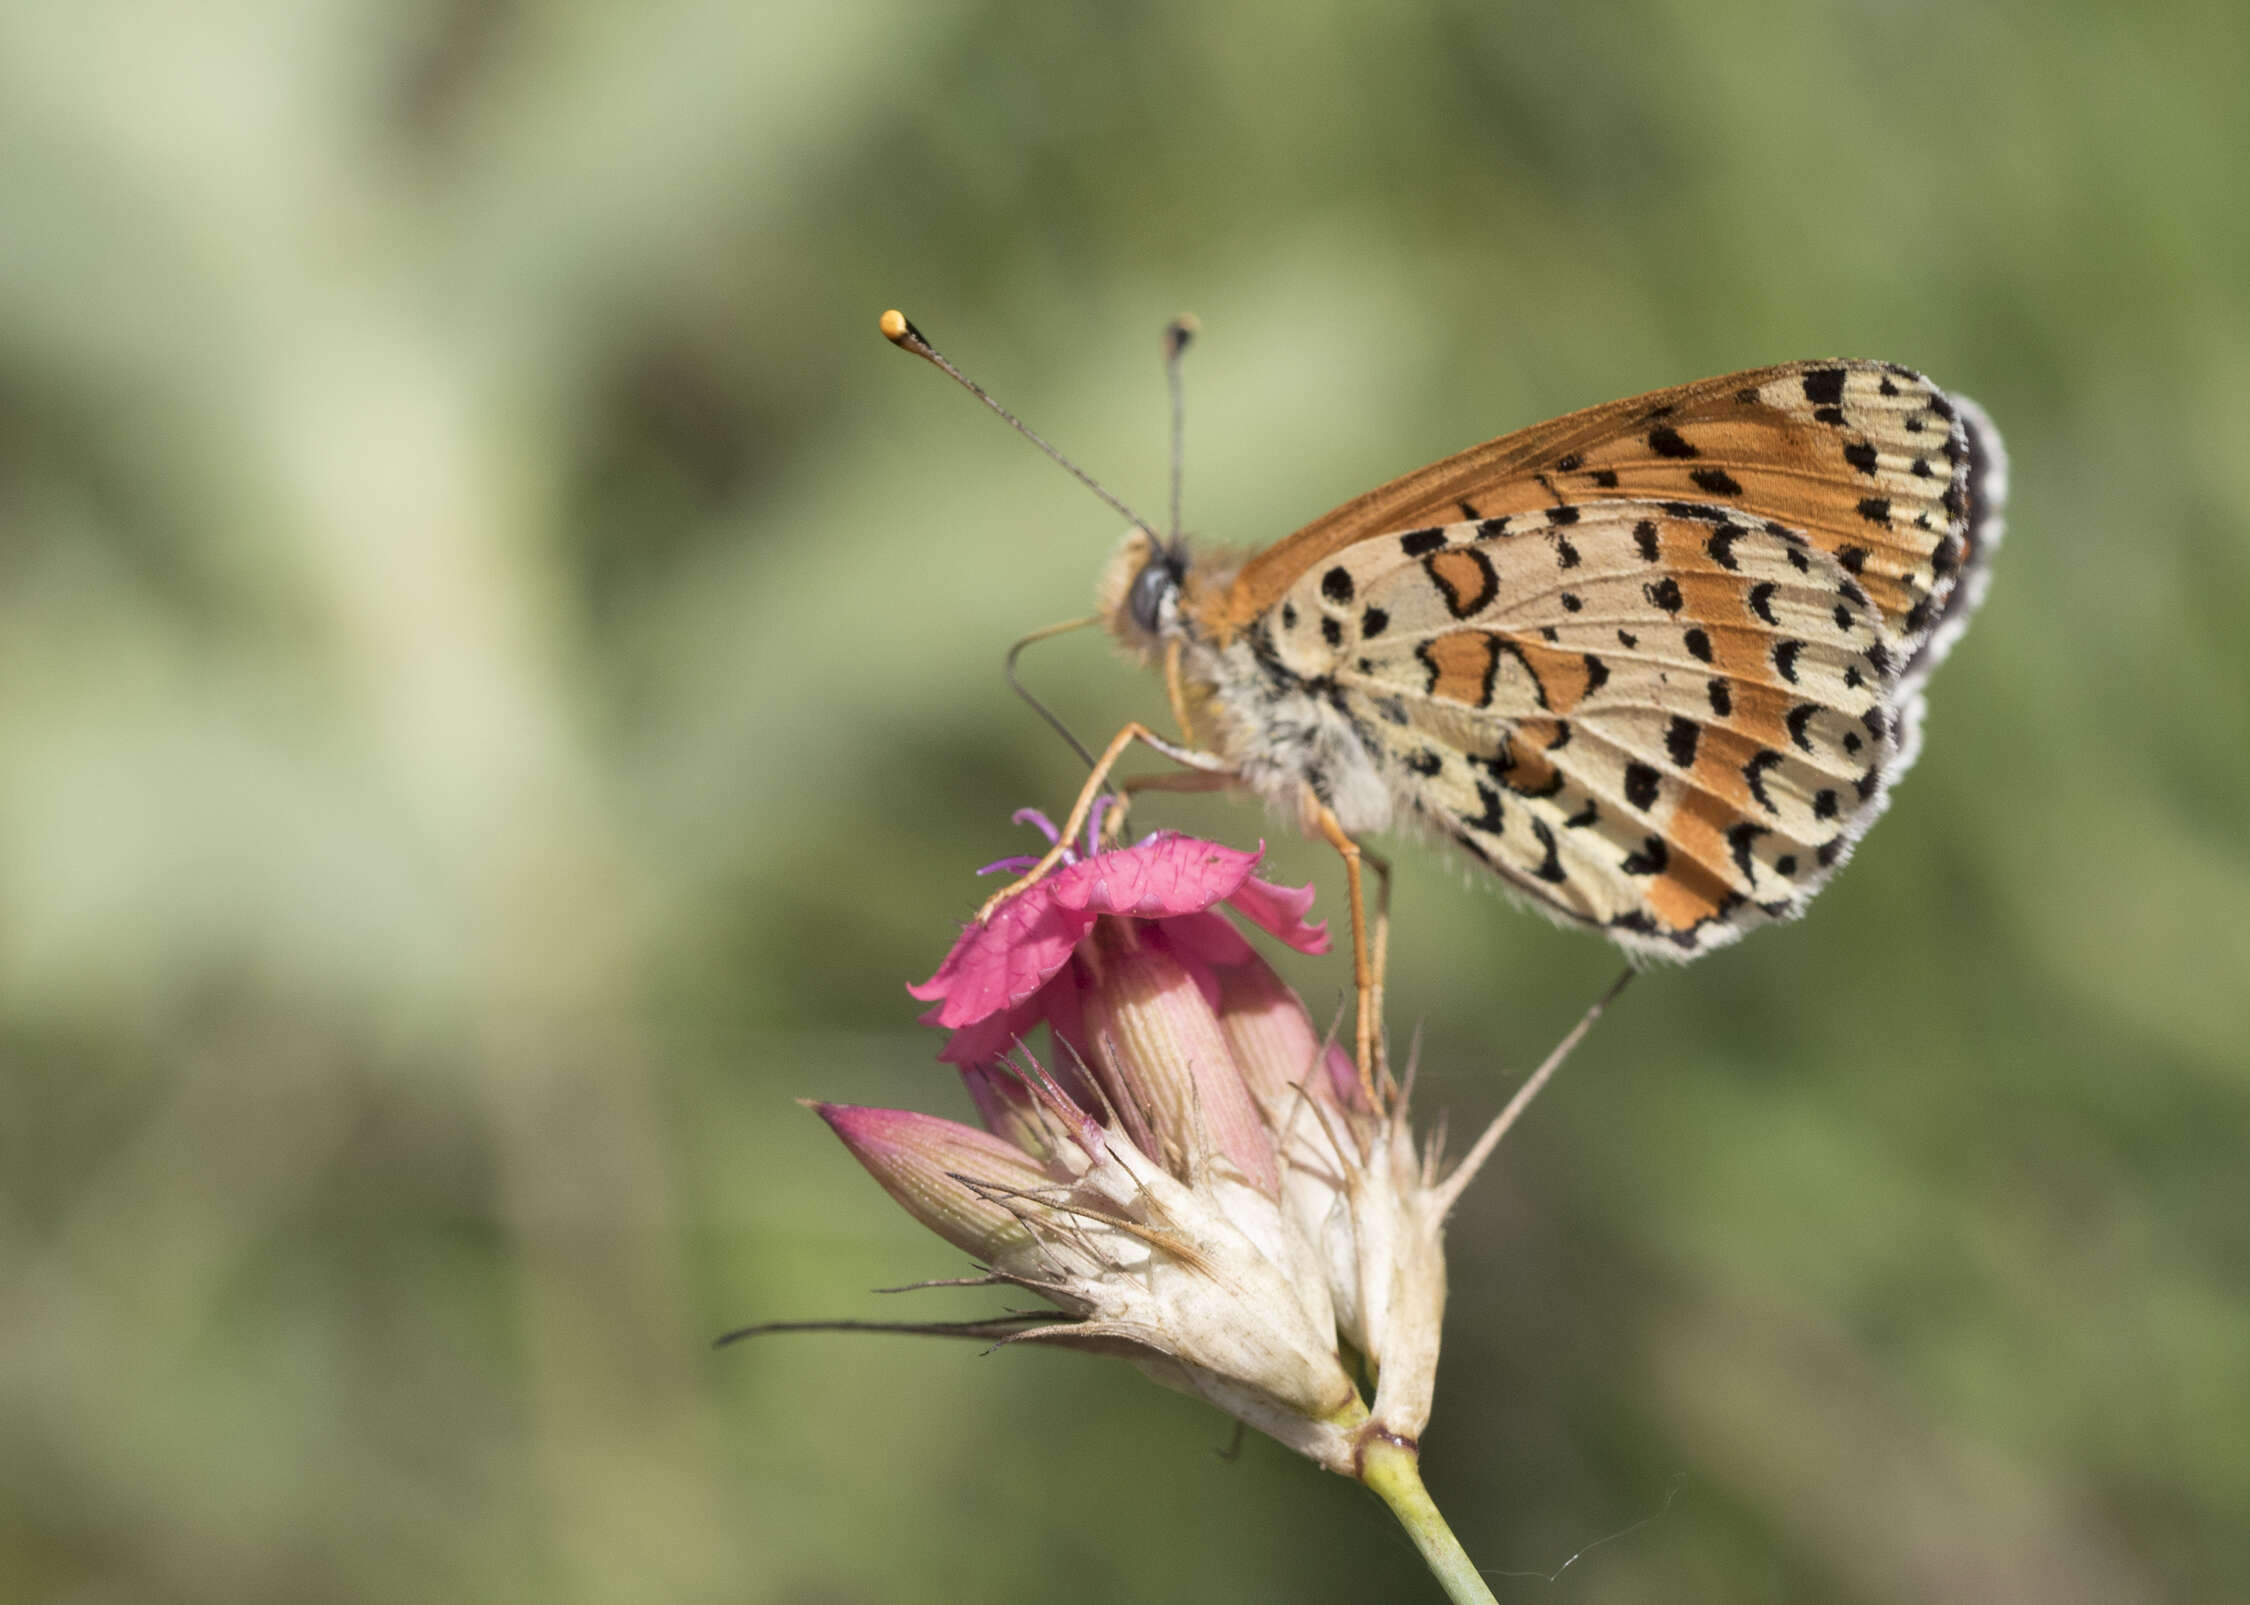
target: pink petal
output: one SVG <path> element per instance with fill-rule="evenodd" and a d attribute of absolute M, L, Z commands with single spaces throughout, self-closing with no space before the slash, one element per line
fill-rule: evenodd
<path fill-rule="evenodd" d="M 1330 946 L 1326 922 L 1308 923 L 1303 918 L 1314 900 L 1314 889 L 1309 883 L 1298 888 L 1285 887 L 1253 877 L 1246 877 L 1240 888 L 1226 897 L 1229 906 L 1291 947 L 1309 954 L 1324 954 Z"/>
<path fill-rule="evenodd" d="M 925 1001 L 943 1000 L 925 1021 L 952 1029 L 986 1018 L 1026 1000 L 1066 962 L 1075 946 L 1092 924 L 1095 915 L 1060 904 L 1054 894 L 1060 873 L 1001 904 L 988 922 L 968 926 L 929 981 L 907 987 L 910 994 Z"/>
<path fill-rule="evenodd" d="M 1041 1022 L 1042 1012 L 1034 1002 L 999 1011 L 955 1029 L 937 1056 L 941 1062 L 967 1067 L 988 1065 L 1009 1055 Z M 942 1005 L 920 1016 L 920 1023 L 942 1027 Z"/>
<path fill-rule="evenodd" d="M 1218 972 L 1256 960 L 1255 950 L 1231 921 L 1213 911 L 1170 918 L 1153 924 L 1166 948 L 1196 980 L 1207 1001 L 1216 1010 L 1222 993 Z"/>
<path fill-rule="evenodd" d="M 1264 852 L 1245 852 L 1196 838 L 1164 832 L 1146 842 L 1093 857 L 1058 871 L 1049 881 L 1055 900 L 1066 908 L 1144 918 L 1166 918 L 1202 911 L 1237 894 Z"/>

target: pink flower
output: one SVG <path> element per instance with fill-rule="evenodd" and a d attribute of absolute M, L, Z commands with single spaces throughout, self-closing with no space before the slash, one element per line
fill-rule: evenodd
<path fill-rule="evenodd" d="M 1524 1101 L 1592 1019 L 1592 1012 L 1453 1171 L 1409 1130 L 1403 1092 L 1385 1077 L 1372 1096 L 1362 1090 L 1351 1055 L 1320 1033 L 1299 997 L 1218 909 L 1219 904 L 1307 954 L 1327 950 L 1326 927 L 1306 922 L 1312 894 L 1254 878 L 1261 854 L 1163 832 L 1130 847 L 1078 854 L 961 935 L 931 980 L 909 990 L 934 1006 L 923 1018 L 952 1032 L 940 1057 L 961 1067 L 981 1128 L 909 1111 L 818 1103 L 811 1105 L 876 1181 L 919 1222 L 979 1262 L 981 1283 L 1030 1291 L 1050 1306 L 965 1322 L 892 1324 L 889 1329 L 1061 1346 L 1130 1358 L 1156 1382 L 1200 1397 L 1330 1470 L 1362 1480 L 1392 1502 L 1458 1599 L 1491 1599 L 1430 1506 L 1416 1470 L 1417 1442 L 1430 1417 L 1446 1288 L 1442 1235 L 1446 1214 Z M 877 1326 L 884 1323 L 773 1323 L 732 1333 Z M 1023 1038 L 1044 1023 L 1056 1044 L 1043 1066 Z"/>
<path fill-rule="evenodd" d="M 1277 886 L 1251 874 L 1265 851 L 1246 852 L 1171 832 L 1158 832 L 1132 846 L 1080 856 L 1073 850 L 1056 872 L 999 907 L 988 922 L 967 927 L 929 981 L 907 988 L 916 998 L 937 1003 L 922 1019 L 953 1033 L 939 1058 L 970 1069 L 1004 1058 L 1039 1023 L 1050 1023 L 1073 1048 L 1083 1049 L 1080 1027 L 1085 976 L 1071 961 L 1104 914 L 1151 924 L 1215 1006 L 1220 989 L 1219 971 L 1252 962 L 1256 954 L 1239 930 L 1213 910 L 1222 903 L 1298 951 L 1321 955 L 1330 946 L 1326 923 L 1306 923 L 1313 888 Z M 1056 839 L 1054 828 L 1034 810 L 1016 815 Z M 987 869 L 1019 870 L 1031 861 L 1009 859 Z"/>

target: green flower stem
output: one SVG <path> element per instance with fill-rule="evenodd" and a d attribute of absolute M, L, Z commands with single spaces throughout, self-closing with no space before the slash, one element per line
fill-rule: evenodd
<path fill-rule="evenodd" d="M 1371 1433 L 1360 1455 L 1359 1479 L 1387 1503 L 1420 1550 L 1428 1566 L 1455 1605 L 1497 1605 L 1493 1594 L 1431 1499 L 1419 1475 L 1417 1450 Z"/>

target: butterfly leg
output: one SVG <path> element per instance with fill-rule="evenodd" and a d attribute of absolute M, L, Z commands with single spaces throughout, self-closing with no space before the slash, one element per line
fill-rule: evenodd
<path fill-rule="evenodd" d="M 1136 722 L 1127 724 L 1114 737 L 1097 760 L 1053 846 L 1027 873 L 987 898 L 975 917 L 981 925 L 1002 904 L 1043 879 L 1059 866 L 1083 830 L 1096 799 L 1103 793 L 1110 772 L 1135 740 L 1194 770 L 1219 775 L 1232 775 L 1218 758 L 1168 741 Z"/>
<path fill-rule="evenodd" d="M 1192 741 L 1194 728 L 1190 715 L 1182 672 L 1184 644 L 1177 636 L 1166 642 L 1164 662 L 1164 677 L 1168 702 L 1176 723 L 1184 740 Z"/>
<path fill-rule="evenodd" d="M 1381 1023 L 1384 1019 L 1392 872 L 1390 861 L 1363 846 L 1360 850 L 1365 865 L 1376 875 L 1377 889 L 1371 934 L 1372 942 L 1371 968 L 1372 972 L 1371 1011 L 1375 1026 L 1373 1033 L 1374 1069 L 1388 1080 L 1387 1046 Z"/>
<path fill-rule="evenodd" d="M 1333 811 L 1325 803 L 1311 802 L 1311 820 L 1318 833 L 1344 859 L 1352 933 L 1354 978 L 1356 991 L 1356 1061 L 1361 1087 L 1371 1107 L 1378 1108 L 1374 1071 L 1374 1032 L 1377 990 L 1376 967 L 1371 958 L 1362 873 L 1362 858 L 1374 861 L 1343 828 Z M 1387 946 L 1388 864 L 1379 868 L 1383 884 L 1381 928 Z"/>
<path fill-rule="evenodd" d="M 1182 793 L 1208 792 L 1229 789 L 1239 784 L 1239 779 L 1232 771 L 1191 769 L 1132 776 L 1121 781 L 1116 789 L 1123 795 L 1118 805 L 1104 817 L 1102 829 L 1105 840 L 1113 842 L 1120 837 L 1131 800 L 1140 792 L 1147 791 Z"/>

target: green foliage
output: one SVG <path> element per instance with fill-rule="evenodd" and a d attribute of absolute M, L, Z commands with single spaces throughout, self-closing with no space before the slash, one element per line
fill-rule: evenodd
<path fill-rule="evenodd" d="M 1430 1586 L 1374 1501 L 1261 1443 L 1223 1463 L 1224 1422 L 1112 1365 L 867 1337 L 704 1349 L 728 1325 L 797 1315 L 976 1314 L 989 1297 L 866 1291 L 960 1268 L 883 1198 L 793 1097 L 962 1108 L 907 997 L 982 890 L 969 869 L 1025 844 L 1008 810 L 1067 802 L 1077 765 L 1002 687 L 998 654 L 1023 629 L 1083 611 L 1113 517 L 874 332 L 893 305 L 1140 508 L 1164 501 L 1160 324 L 1191 309 L 1188 515 L 1209 540 L 1258 545 L 1397 470 L 1567 408 L 1735 367 L 1821 353 L 1901 359 L 1981 398 L 2014 448 L 2017 492 L 1990 606 L 1935 684 L 1926 753 L 1857 860 L 1803 923 L 1638 985 L 1518 1133 L 1453 1230 L 1455 1302 L 1426 1474 L 1473 1556 L 1521 1573 L 1655 1514 L 1548 1583 L 1496 1579 L 1503 1598 L 2117 1601 L 2250 1595 L 2250 985 L 2250 207 L 2249 22 L 2238 6 L 1626 4 L 516 3 L 84 4 L 13 7 L 0 46 L 0 1594 L 29 1601 L 1404 1599 Z M 1479 1122 L 1614 972 L 1615 960 L 1402 850 L 1393 1026 L 1426 1026 L 1422 1100 Z M 1077 637 L 1027 660 L 1043 694 L 1088 734 L 1162 708 L 1156 686 Z M 1188 798 L 1147 816 L 1247 839 L 1286 831 L 1237 804 Z M 1276 865 L 1340 898 L 1327 855 L 1277 839 Z M 1318 1009 L 1343 972 L 1296 967 Z"/>

